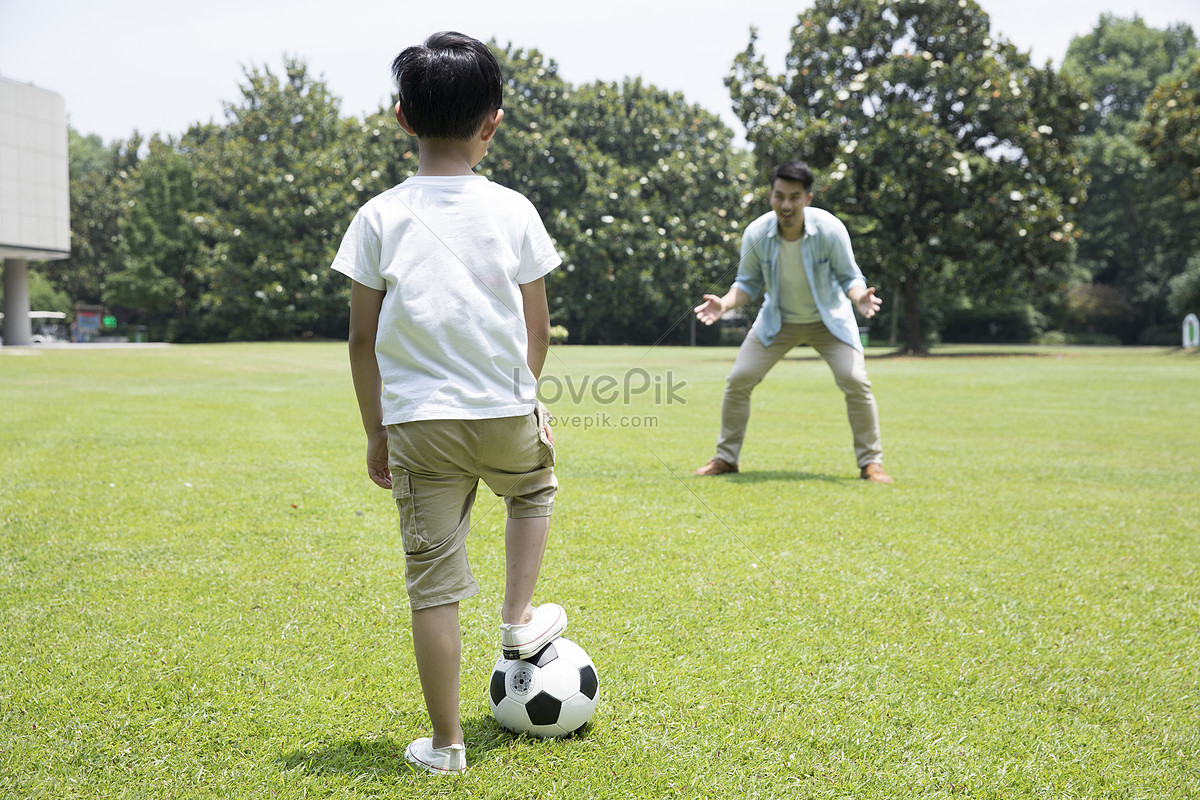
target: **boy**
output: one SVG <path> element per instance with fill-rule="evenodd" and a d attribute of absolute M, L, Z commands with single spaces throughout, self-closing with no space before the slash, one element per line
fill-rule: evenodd
<path fill-rule="evenodd" d="M 406 760 L 439 776 L 463 771 L 466 767 L 463 733 L 459 719 L 460 637 L 458 603 L 478 592 L 464 549 L 478 480 L 507 501 L 505 594 L 502 608 L 501 645 L 506 658 L 528 658 L 564 631 L 565 611 L 553 603 L 534 608 L 531 602 L 546 545 L 555 492 L 554 453 L 546 412 L 536 401 L 536 384 L 547 353 L 550 322 L 543 276 L 562 263 L 533 205 L 524 197 L 473 173 L 503 119 L 500 65 L 485 44 L 462 34 L 444 31 L 398 54 L 391 67 L 400 94 L 395 113 L 401 128 L 418 138 L 419 166 L 415 176 L 369 201 L 354 217 L 331 267 L 352 279 L 349 344 L 352 377 L 366 436 L 368 474 L 377 485 L 391 489 L 399 512 L 417 667 L 434 734 L 409 744 Z"/>

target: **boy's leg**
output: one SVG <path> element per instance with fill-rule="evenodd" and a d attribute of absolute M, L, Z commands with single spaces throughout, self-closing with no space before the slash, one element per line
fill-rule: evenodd
<path fill-rule="evenodd" d="M 415 655 L 424 698 L 433 727 L 433 747 L 437 748 L 465 742 L 459 719 L 461 651 L 459 619 L 459 604 L 457 602 L 412 611 L 412 624 Z"/>
<path fill-rule="evenodd" d="M 505 534 L 506 558 L 506 580 L 504 602 L 502 608 L 502 622 L 506 624 L 523 624 L 530 621 L 533 611 L 532 600 L 547 543 L 551 517 L 547 516 L 508 519 Z"/>
<path fill-rule="evenodd" d="M 464 742 L 459 720 L 461 649 L 458 602 L 478 592 L 467 558 L 465 544 L 470 527 L 470 515 L 478 481 L 459 465 L 460 454 L 472 447 L 469 426 L 458 420 L 407 423 L 389 427 L 389 459 L 405 557 L 405 580 L 412 609 L 413 645 L 422 691 L 433 728 L 433 749 Z"/>
<path fill-rule="evenodd" d="M 557 483 L 554 473 L 555 454 L 547 415 L 541 407 L 528 415 L 486 421 L 483 452 L 489 468 L 481 471 L 480 477 L 496 494 L 505 498 L 508 512 L 505 535 L 506 557 L 505 596 L 501 611 L 501 651 L 506 658 L 525 658 L 560 634 L 566 625 L 565 611 L 551 602 L 534 609 L 532 601 L 546 548 Z"/>

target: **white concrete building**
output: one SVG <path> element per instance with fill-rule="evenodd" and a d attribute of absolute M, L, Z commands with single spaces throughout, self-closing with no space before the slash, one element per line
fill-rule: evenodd
<path fill-rule="evenodd" d="M 56 93 L 0 76 L 0 256 L 4 264 L 3 277 L 4 295 L 3 340 L 5 345 L 25 345 L 31 342 L 30 308 L 27 266 L 28 261 L 57 260 L 70 256 L 68 143 L 65 100 Z"/>

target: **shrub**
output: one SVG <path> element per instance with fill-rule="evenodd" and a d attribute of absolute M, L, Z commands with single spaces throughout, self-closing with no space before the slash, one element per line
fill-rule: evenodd
<path fill-rule="evenodd" d="M 1190 313 L 1200 314 L 1200 253 L 1188 260 L 1186 270 L 1170 279 L 1169 286 L 1168 307 L 1172 313 L 1183 317 Z"/>
<path fill-rule="evenodd" d="M 1068 291 L 1065 315 L 1066 322 L 1072 330 L 1093 333 L 1103 333 L 1116 334 L 1134 317 L 1135 311 L 1122 290 L 1102 284 L 1082 284 Z"/>
<path fill-rule="evenodd" d="M 1014 305 L 992 305 L 954 309 L 949 311 L 941 329 L 941 341 L 948 343 L 1001 343 L 1006 344 L 1029 343 L 1037 340 L 1046 324 L 1043 316 L 1028 304 Z"/>

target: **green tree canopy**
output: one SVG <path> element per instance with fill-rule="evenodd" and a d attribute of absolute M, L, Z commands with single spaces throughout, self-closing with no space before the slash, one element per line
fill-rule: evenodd
<path fill-rule="evenodd" d="M 338 99 L 296 59 L 285 59 L 283 76 L 266 67 L 246 69 L 241 102 L 226 104 L 226 124 L 195 125 L 177 140 L 154 137 L 144 148 L 139 138 L 103 150 L 90 138 L 72 139 L 72 258 L 55 282 L 79 301 L 103 302 L 121 312 L 126 322 L 147 323 L 155 336 L 178 342 L 345 335 L 349 287 L 327 273 L 341 233 L 368 188 L 356 173 L 370 157 L 371 125 L 340 117 Z"/>
<path fill-rule="evenodd" d="M 1190 27 L 1183 24 L 1160 30 L 1148 27 L 1140 18 L 1125 19 L 1103 14 L 1093 31 L 1072 41 L 1064 60 L 1063 73 L 1081 84 L 1091 104 L 1086 120 L 1087 131 L 1077 146 L 1088 164 L 1090 176 L 1086 202 L 1080 208 L 1079 262 L 1095 285 L 1116 288 L 1130 305 L 1132 313 L 1106 325 L 1097 322 L 1095 326 L 1130 343 L 1153 336 L 1155 329 L 1164 323 L 1171 278 L 1183 271 L 1196 246 L 1196 209 L 1179 196 L 1178 189 L 1188 178 L 1174 142 L 1161 141 L 1158 158 L 1152 158 L 1137 134 L 1146 129 L 1141 116 L 1158 83 L 1194 59 L 1197 41 Z M 1171 330 L 1162 330 L 1163 337 L 1171 337 Z"/>
<path fill-rule="evenodd" d="M 506 83 L 504 124 L 480 172 L 527 195 L 540 212 L 565 261 L 546 281 L 553 321 L 568 328 L 571 343 L 686 343 L 692 306 L 712 284 L 732 280 L 746 180 L 744 154 L 732 145 L 733 133 L 714 115 L 686 101 L 681 94 L 664 91 L 636 79 L 571 86 L 558 75 L 556 65 L 537 52 L 508 49 L 500 55 Z"/>
<path fill-rule="evenodd" d="M 358 199 L 361 176 L 349 174 L 350 141 L 358 124 L 339 115 L 340 102 L 299 60 L 288 58 L 281 76 L 264 67 L 248 69 L 242 87 L 242 101 L 226 107 L 226 124 L 195 126 L 180 141 L 180 152 L 190 161 L 207 206 L 189 220 L 199 240 L 190 299 L 197 326 L 190 329 L 189 338 L 237 340 L 345 334 L 349 288 L 327 269 Z"/>
<path fill-rule="evenodd" d="M 1091 106 L 1085 118 L 1085 132 L 1129 133 L 1136 127 L 1146 101 L 1162 76 L 1176 69 L 1197 44 L 1191 27 L 1181 23 L 1162 30 L 1149 27 L 1138 15 L 1128 19 L 1109 14 L 1102 14 L 1092 32 L 1074 38 L 1068 48 L 1062 71 L 1081 83 L 1090 97 Z"/>
<path fill-rule="evenodd" d="M 871 284 L 901 291 L 907 351 L 924 352 L 921 318 L 949 297 L 965 294 L 977 299 L 1009 295 L 1029 296 L 1058 286 L 1071 257 L 1076 202 L 1082 197 L 1081 168 L 1073 150 L 1073 138 L 1080 127 L 1082 95 L 1049 67 L 1034 68 L 1027 55 L 990 33 L 990 19 L 973 0 L 817 0 L 794 27 L 784 75 L 771 74 L 756 52 L 754 34 L 727 81 L 738 115 L 746 125 L 761 175 L 783 160 L 804 157 L 817 172 L 817 205 L 830 209 L 850 226 L 857 256 Z"/>
<path fill-rule="evenodd" d="M 208 207 L 198 199 L 200 194 L 190 161 L 170 142 L 154 137 L 149 144 L 147 154 L 129 174 L 128 183 L 138 189 L 130 195 L 119 223 L 121 268 L 110 276 L 103 294 L 104 304 L 125 312 L 127 321 L 149 325 L 156 337 L 171 340 L 187 339 L 193 317 L 193 303 L 199 281 L 200 240 L 192 221 Z"/>
<path fill-rule="evenodd" d="M 1200 314 L 1200 253 L 1189 260 L 1184 270 L 1170 279 L 1170 290 L 1168 298 L 1168 308 L 1181 319 L 1189 313 Z"/>
<path fill-rule="evenodd" d="M 155 336 L 182 341 L 345 335 L 350 286 L 327 268 L 353 214 L 368 198 L 408 178 L 417 169 L 417 142 L 402 131 L 388 106 L 362 120 L 340 117 L 338 99 L 296 59 L 285 59 L 282 75 L 264 66 L 246 69 L 239 102 L 227 104 L 224 124 L 195 125 L 177 140 L 158 138 L 101 152 L 89 141 L 79 148 L 81 181 L 96 181 L 96 191 L 76 191 L 76 196 L 105 198 L 95 209 L 112 215 L 81 213 L 74 221 L 105 225 L 95 238 L 97 277 L 82 294 L 120 309 L 125 319 L 151 325 Z M 547 280 L 554 322 L 569 327 L 572 342 L 623 342 L 686 341 L 690 308 L 699 296 L 734 267 L 747 161 L 728 128 L 714 115 L 639 80 L 574 87 L 539 52 L 493 48 L 501 59 L 506 81 L 504 124 L 479 172 L 526 194 L 539 210 L 566 263 Z"/>
<path fill-rule="evenodd" d="M 1181 174 L 1177 188 L 1181 197 L 1188 200 L 1200 199 L 1200 51 L 1192 50 L 1191 64 L 1163 79 L 1148 98 L 1144 110 L 1143 123 L 1138 132 L 1138 142 L 1154 160 L 1156 166 L 1169 171 L 1179 170 Z"/>
<path fill-rule="evenodd" d="M 101 302 L 110 276 L 121 269 L 120 246 L 120 224 L 127 210 L 130 176 L 137 168 L 143 141 L 136 132 L 129 140 L 117 141 L 107 145 L 96 135 L 85 136 L 72 129 L 68 129 L 68 149 L 70 197 L 71 254 L 68 259 L 44 262 L 37 269 L 73 302 L 96 304 Z"/>
<path fill-rule="evenodd" d="M 56 288 L 52 282 L 42 274 L 40 266 L 28 271 L 28 286 L 30 311 L 49 311 L 66 313 L 69 317 L 73 315 L 73 306 L 69 297 L 66 293 Z M 0 308 L 3 308 L 3 287 L 0 281 Z"/>

